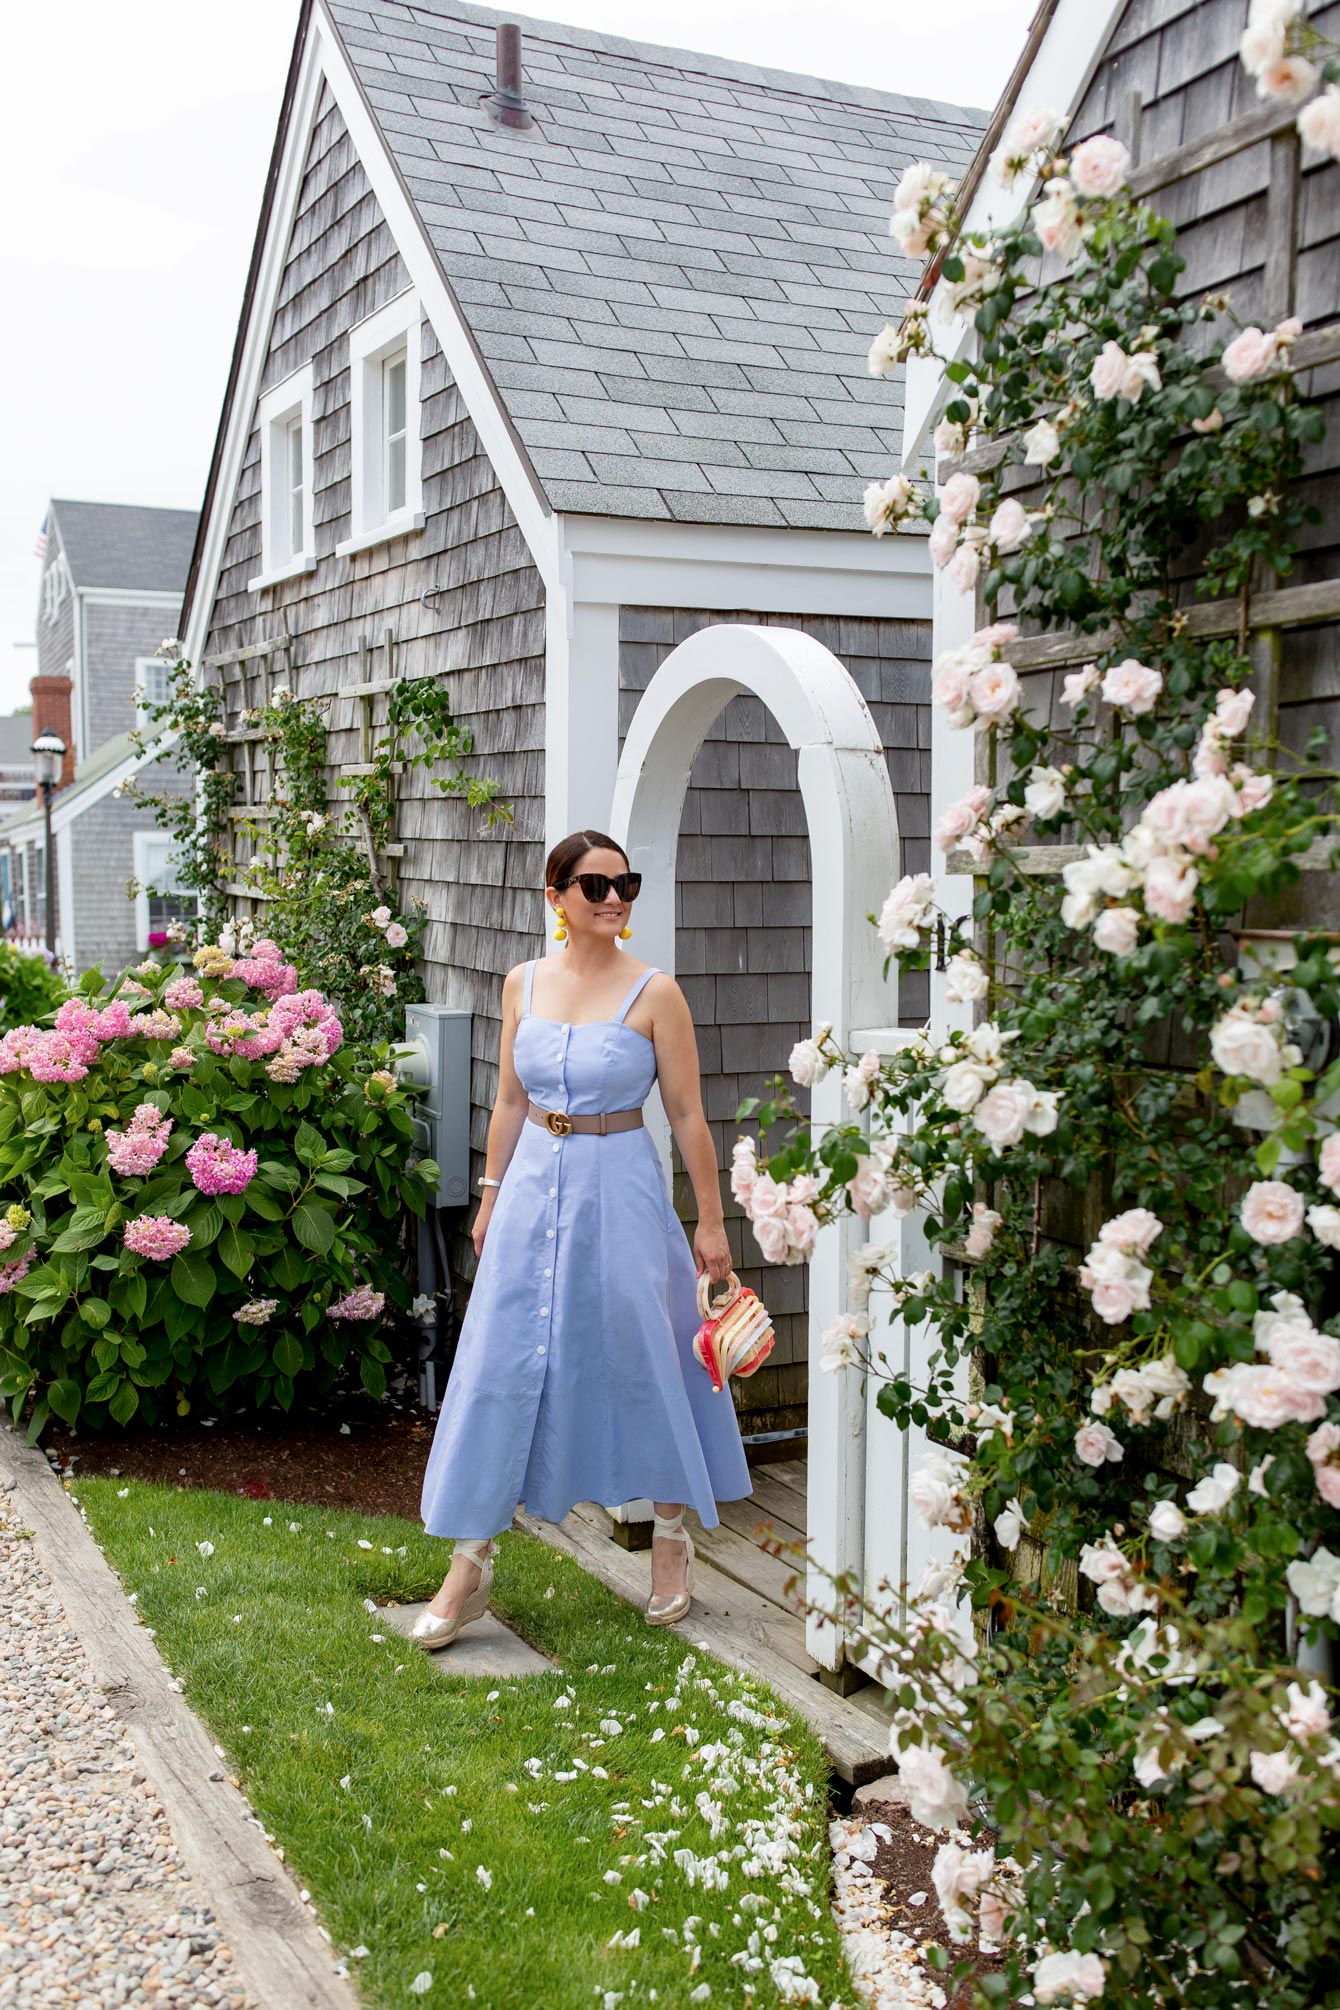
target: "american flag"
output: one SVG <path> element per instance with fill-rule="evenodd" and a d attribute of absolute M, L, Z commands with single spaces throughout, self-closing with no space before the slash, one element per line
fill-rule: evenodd
<path fill-rule="evenodd" d="M 48 516 L 44 515 L 41 526 L 35 540 L 34 549 L 34 555 L 40 559 L 45 557 L 47 540 L 47 530 Z"/>

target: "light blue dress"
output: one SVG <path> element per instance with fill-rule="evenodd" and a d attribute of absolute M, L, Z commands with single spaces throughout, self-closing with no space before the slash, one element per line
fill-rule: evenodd
<path fill-rule="evenodd" d="M 718 1525 L 716 1501 L 745 1498 L 753 1491 L 729 1387 L 718 1394 L 691 1349 L 699 1321 L 695 1260 L 671 1201 L 659 1156 L 647 1129 L 556 1137 L 527 1118 L 498 1190 L 424 1475 L 420 1512 L 428 1534 L 483 1539 L 506 1529 L 519 1502 L 535 1517 L 558 1523 L 579 1500 L 614 1506 L 636 1498 L 687 1502 L 708 1528 Z M 568 1025 L 531 1014 L 533 960 L 526 965 L 522 1009 L 514 1039 L 514 1068 L 529 1097 L 543 1108 L 588 1114 L 641 1107 L 657 1075 L 654 1043 L 623 1020 L 654 968 L 641 973 L 612 1020 Z"/>

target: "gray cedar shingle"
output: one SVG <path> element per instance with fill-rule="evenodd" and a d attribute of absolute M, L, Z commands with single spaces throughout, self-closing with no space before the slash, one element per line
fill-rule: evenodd
<path fill-rule="evenodd" d="M 73 583 L 78 587 L 117 587 L 181 593 L 184 589 L 198 522 L 198 512 L 143 506 L 94 503 L 52 498 L 51 506 Z"/>
<path fill-rule="evenodd" d="M 537 125 L 522 134 L 494 127 L 478 100 L 493 81 L 495 27 L 505 16 L 456 0 L 363 6 L 330 0 L 335 22 L 491 372 L 554 508 L 738 524 L 801 522 L 842 529 L 860 525 L 861 470 L 884 464 L 901 405 L 900 387 L 868 378 L 868 342 L 917 275 L 888 238 L 888 212 L 897 176 L 920 156 L 960 172 L 977 145 L 983 113 L 522 18 L 525 91 Z"/>

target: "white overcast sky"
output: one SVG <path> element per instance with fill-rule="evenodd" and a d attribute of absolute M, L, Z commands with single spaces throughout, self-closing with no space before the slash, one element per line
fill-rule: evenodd
<path fill-rule="evenodd" d="M 18 11 L 6 32 L 5 84 L 0 91 L 0 169 L 7 194 L 0 249 L 8 308 L 0 320 L 0 381 L 8 385 L 0 476 L 0 712 L 26 700 L 33 639 L 38 563 L 32 550 L 48 496 L 197 508 L 202 497 L 298 8 L 297 0 L 235 0 L 211 9 L 177 0 L 54 0 Z M 522 13 L 883 89 L 987 106 L 996 100 L 1020 47 L 1036 0 L 808 0 L 805 6 L 743 0 L 558 0 Z"/>

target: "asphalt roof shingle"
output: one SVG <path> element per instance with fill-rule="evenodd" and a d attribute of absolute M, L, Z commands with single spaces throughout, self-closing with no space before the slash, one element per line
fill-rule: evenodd
<path fill-rule="evenodd" d="M 644 44 L 444 0 L 384 1 L 372 15 L 344 0 L 328 0 L 349 57 L 547 496 L 554 509 L 724 523 L 797 522 L 841 529 L 860 528 L 862 483 L 890 471 L 902 385 L 868 376 L 870 339 L 916 287 L 921 265 L 899 255 L 887 232 L 893 188 L 904 167 L 923 157 L 959 175 L 974 155 L 986 113 Z M 522 133 L 498 127 L 479 101 L 495 82 L 495 29 L 501 20 L 520 22 L 525 100 L 537 123 Z"/>
<path fill-rule="evenodd" d="M 65 557 L 75 587 L 105 587 L 182 593 L 185 586 L 199 519 L 196 511 L 54 499 L 51 504 Z"/>

